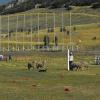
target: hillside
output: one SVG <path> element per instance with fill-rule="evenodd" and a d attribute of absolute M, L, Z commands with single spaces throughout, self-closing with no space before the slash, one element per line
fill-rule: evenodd
<path fill-rule="evenodd" d="M 62 7 L 66 9 L 66 10 L 70 10 L 73 8 L 70 6 L 90 6 L 90 5 L 94 8 L 100 8 L 100 0 L 52 0 L 54 1 L 50 0 L 22 0 L 24 1 L 18 0 L 14 0 L 12 1 L 7 4 L 0 6 L 0 13 L 3 14 L 9 14 L 13 13 L 26 11 L 34 8 L 47 8 L 51 9 L 62 8 Z M 94 4 L 95 2 L 95 6 Z"/>

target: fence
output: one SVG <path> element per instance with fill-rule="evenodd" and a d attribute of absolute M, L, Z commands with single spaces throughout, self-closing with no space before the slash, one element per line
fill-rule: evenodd
<path fill-rule="evenodd" d="M 88 15 L 88 17 L 87 19 L 87 15 L 78 13 L 35 13 L 23 14 L 23 13 L 21 14 L 20 14 L 0 16 L 0 51 L 10 51 L 10 50 L 14 51 L 18 51 L 23 50 L 21 51 L 28 50 L 63 50 L 67 49 L 70 43 L 74 49 L 77 49 L 76 43 L 72 41 L 72 36 L 75 32 L 76 28 L 74 27 L 79 24 L 89 24 L 92 20 L 92 24 L 94 22 L 98 22 L 98 21 L 100 18 L 100 17 L 96 16 L 96 18 L 92 18 L 93 15 Z M 48 43 L 43 43 L 46 42 Z"/>

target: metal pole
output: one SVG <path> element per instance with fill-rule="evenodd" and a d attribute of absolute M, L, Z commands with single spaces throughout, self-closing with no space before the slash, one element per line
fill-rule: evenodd
<path fill-rule="evenodd" d="M 55 28 L 56 27 L 55 24 L 56 24 L 55 19 L 55 12 L 54 15 L 54 51 L 55 49 L 55 35 L 56 37 Z"/>
<path fill-rule="evenodd" d="M 72 51 L 72 45 L 71 47 L 72 41 L 72 32 L 71 28 L 72 24 L 72 16 L 70 11 L 70 48 Z"/>
<path fill-rule="evenodd" d="M 33 19 L 32 14 L 30 20 L 31 18 L 30 22 L 31 20 L 31 51 L 32 49 L 32 32 L 33 34 L 32 25 L 33 24 L 32 19 Z"/>
<path fill-rule="evenodd" d="M 64 48 L 64 16 L 62 11 L 62 52 Z"/>
<path fill-rule="evenodd" d="M 68 72 L 70 70 L 69 61 L 69 48 L 67 53 L 68 59 L 67 57 L 68 61 L 67 59 L 68 63 L 67 61 L 67 66 Z"/>
<path fill-rule="evenodd" d="M 38 12 L 38 51 L 40 46 L 39 45 L 40 39 L 39 41 L 39 36 L 40 24 L 39 20 L 41 19 L 39 19 L 40 15 Z"/>
<path fill-rule="evenodd" d="M 9 41 L 10 43 L 9 34 L 10 36 L 9 31 L 9 27 L 10 29 L 9 24 L 9 15 L 8 17 L 8 52 L 9 50 L 9 44 L 10 46 Z"/>
<path fill-rule="evenodd" d="M 0 51 L 2 51 L 1 46 L 1 15 L 0 18 Z"/>
<path fill-rule="evenodd" d="M 47 19 L 48 21 L 47 16 L 47 12 L 46 14 L 46 34 L 48 37 L 48 33 L 47 32 L 48 30 Z M 48 50 L 49 52 L 49 47 L 46 47 Z"/>
<path fill-rule="evenodd" d="M 24 17 L 23 28 L 23 52 L 25 48 L 24 43 L 24 35 L 25 29 L 25 25 L 26 21 L 25 23 L 25 17 L 26 17 L 24 13 Z"/>
<path fill-rule="evenodd" d="M 47 30 L 48 26 L 47 21 L 48 20 L 47 17 L 47 12 L 46 15 L 46 33 L 47 35 Z"/>
<path fill-rule="evenodd" d="M 17 50 L 17 44 L 18 40 L 17 35 L 18 29 L 17 31 L 18 27 L 18 16 L 17 14 L 17 18 L 16 29 L 16 52 Z"/>

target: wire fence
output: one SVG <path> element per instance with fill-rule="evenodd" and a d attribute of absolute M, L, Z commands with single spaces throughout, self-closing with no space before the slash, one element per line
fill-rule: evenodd
<path fill-rule="evenodd" d="M 89 16 L 82 14 L 84 15 L 77 13 L 65 13 L 61 12 L 63 13 L 40 13 L 22 14 L 8 15 L 4 16 L 0 16 L 0 51 L 13 51 L 38 50 L 66 50 L 71 45 L 73 49 L 77 50 L 78 48 L 78 47 L 72 38 L 74 35 L 76 29 L 75 26 L 77 25 L 90 24 L 91 22 L 94 23 L 98 23 L 98 22 L 100 19 L 100 17 L 99 16 L 87 15 Z M 43 42 L 47 42 L 46 44 Z"/>

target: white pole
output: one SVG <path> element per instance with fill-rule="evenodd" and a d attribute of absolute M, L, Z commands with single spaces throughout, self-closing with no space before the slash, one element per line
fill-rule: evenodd
<path fill-rule="evenodd" d="M 16 52 L 17 50 L 17 41 L 18 43 L 17 35 L 18 29 L 17 31 L 18 27 L 18 16 L 17 14 L 17 18 L 16 29 Z"/>
<path fill-rule="evenodd" d="M 46 33 L 47 35 L 47 30 L 48 26 L 47 21 L 48 20 L 47 17 L 47 12 L 46 15 Z"/>
<path fill-rule="evenodd" d="M 66 59 L 68 59 L 67 66 L 68 72 L 70 70 L 69 61 L 69 48 L 67 54 L 68 58 Z"/>
<path fill-rule="evenodd" d="M 9 24 L 9 15 L 8 17 L 8 52 L 9 50 L 9 41 L 10 43 L 9 34 L 10 36 L 9 31 L 9 27 L 10 29 Z"/>
<path fill-rule="evenodd" d="M 33 25 L 32 18 L 33 20 L 32 14 L 30 19 L 31 23 L 31 51 L 32 49 L 32 32 L 33 34 L 32 27 L 32 23 Z"/>
<path fill-rule="evenodd" d="M 64 48 L 64 29 L 63 31 L 64 27 L 64 16 L 62 11 L 62 51 Z"/>
<path fill-rule="evenodd" d="M 1 46 L 1 15 L 0 18 L 0 51 L 2 51 Z"/>
<path fill-rule="evenodd" d="M 48 37 L 48 32 L 47 34 L 48 29 L 47 26 L 48 28 L 47 22 L 48 18 L 47 20 L 47 12 L 46 14 L 46 34 Z M 47 48 L 49 52 L 49 47 L 47 47 Z"/>
<path fill-rule="evenodd" d="M 40 40 L 39 42 L 39 36 L 40 24 L 39 20 L 41 20 L 39 18 L 40 16 L 38 12 L 38 51 L 40 46 L 39 45 Z"/>
<path fill-rule="evenodd" d="M 25 48 L 24 43 L 24 38 L 25 26 L 25 15 L 24 13 L 24 17 L 23 28 L 23 52 Z"/>
<path fill-rule="evenodd" d="M 71 19 L 72 16 L 70 11 L 70 48 L 72 51 L 72 45 L 71 47 L 72 39 L 72 32 L 71 28 L 72 24 L 72 17 Z"/>
<path fill-rule="evenodd" d="M 55 19 L 55 12 L 54 15 L 54 51 L 55 49 L 55 35 L 56 37 L 55 28 L 56 27 L 55 24 L 56 24 Z"/>

